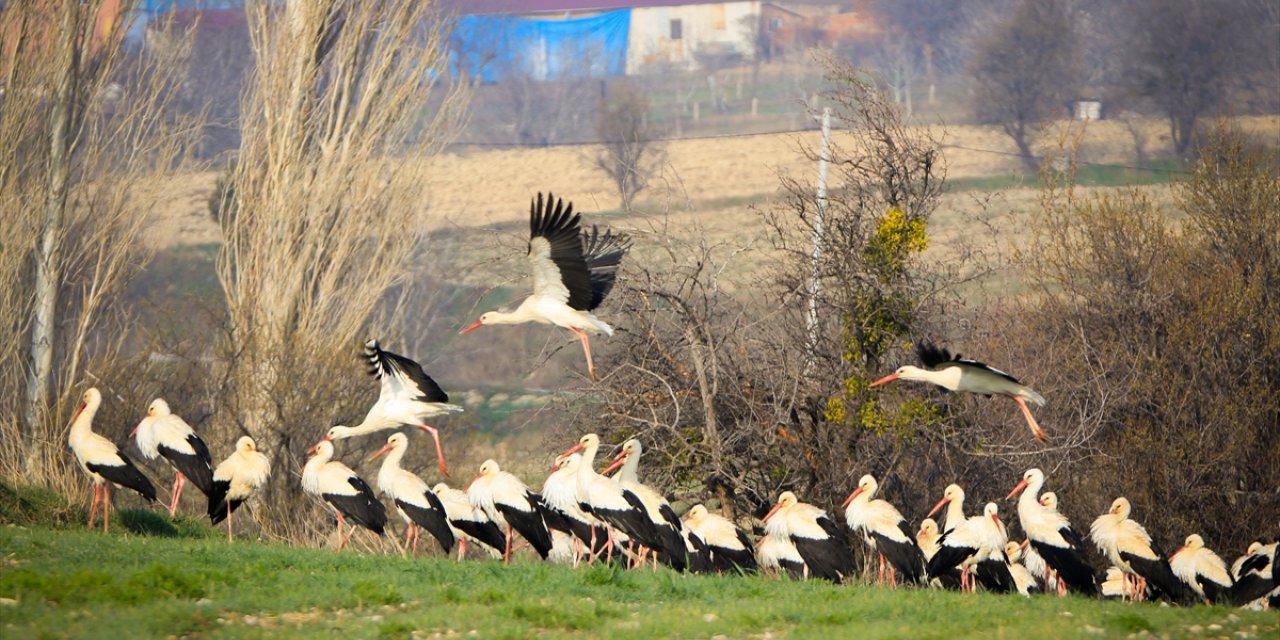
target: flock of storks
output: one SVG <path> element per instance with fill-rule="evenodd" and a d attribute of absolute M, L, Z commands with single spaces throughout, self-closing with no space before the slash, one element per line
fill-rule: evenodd
<path fill-rule="evenodd" d="M 621 562 L 634 567 L 660 563 L 683 572 L 772 572 L 844 582 L 856 576 L 855 557 L 841 530 L 825 511 L 785 491 L 763 520 L 763 535 L 754 540 L 733 521 L 695 504 L 681 520 L 663 495 L 638 480 L 642 442 L 628 439 L 603 474 L 594 470 L 601 443 L 597 434 L 588 434 L 558 458 L 538 493 L 488 459 L 465 492 L 442 483 L 433 486 L 401 466 L 410 439 L 398 430 L 370 460 L 385 456 L 376 483 L 406 524 L 405 551 L 415 552 L 423 528 L 445 549 L 464 558 L 468 541 L 509 562 L 516 533 L 542 558 L 572 563 Z M 1170 557 L 1156 547 L 1142 525 L 1131 519 L 1129 502 L 1122 497 L 1092 523 L 1088 537 L 1112 565 L 1100 575 L 1086 558 L 1086 543 L 1057 508 L 1056 494 L 1042 491 L 1046 478 L 1039 469 L 1029 469 L 1007 498 L 1018 496 L 1017 510 L 1025 541 L 1011 541 L 995 502 L 986 503 L 981 515 L 964 516 L 964 489 L 953 484 L 916 530 L 890 502 L 876 498 L 878 482 L 865 474 L 843 504 L 847 524 L 880 558 L 877 581 L 1030 594 L 1034 590 L 1133 599 L 1161 598 L 1180 605 L 1204 601 L 1265 608 L 1280 605 L 1275 541 L 1257 540 L 1230 567 L 1194 534 Z M 571 205 L 540 193 L 531 205 L 528 256 L 534 292 L 512 311 L 489 311 L 459 333 L 466 333 L 484 325 L 536 322 L 566 327 L 581 341 L 590 374 L 595 377 L 587 334 L 612 334 L 613 329 L 591 313 L 608 295 L 631 240 L 623 234 L 582 232 Z M 432 435 L 441 475 L 449 476 L 438 432 L 426 419 L 461 410 L 414 360 L 385 350 L 371 339 L 363 350 L 371 374 L 381 381 L 380 396 L 358 426 L 334 426 L 312 448 L 302 472 L 302 488 L 323 501 L 336 516 L 339 550 L 350 540 L 343 532 L 347 519 L 382 536 L 387 520 L 386 508 L 369 485 L 348 466 L 334 460 L 334 441 L 411 425 Z M 166 459 L 177 471 L 168 505 L 173 517 L 188 478 L 208 497 L 208 516 L 215 525 L 225 519 L 230 540 L 232 513 L 266 483 L 272 467 L 250 436 L 240 437 L 232 454 L 215 467 L 207 444 L 161 399 L 156 399 L 132 433 L 144 457 Z M 930 382 L 950 390 L 1006 396 L 1017 402 L 1036 440 L 1047 440 L 1026 403 L 1044 404 L 1041 396 L 1006 373 L 923 342 L 916 349 L 924 368 L 905 366 L 870 385 L 876 387 L 898 379 Z M 109 528 L 110 484 L 128 487 L 154 502 L 156 488 L 116 445 L 90 428 L 102 399 L 98 389 L 89 388 L 73 420 L 68 441 L 81 466 L 94 482 L 90 527 L 101 504 L 104 532 Z M 942 525 L 931 517 L 946 506 Z"/>

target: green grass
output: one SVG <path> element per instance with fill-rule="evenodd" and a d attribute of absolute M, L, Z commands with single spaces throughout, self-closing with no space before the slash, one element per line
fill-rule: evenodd
<path fill-rule="evenodd" d="M 1167 184 L 1184 175 L 1176 160 L 1156 160 L 1148 163 L 1146 170 L 1118 165 L 1096 164 L 1082 165 L 1076 168 L 1075 183 L 1084 186 L 1106 186 L 1110 187 Z M 1017 173 L 947 179 L 946 188 L 950 192 L 971 191 L 995 191 L 1004 189 L 1025 187 L 1033 188 L 1038 186 L 1040 180 L 1036 176 Z"/>
<path fill-rule="evenodd" d="M 239 541 L 233 545 L 217 538 L 161 537 L 9 525 L 0 530 L 0 633 L 9 638 L 197 636 L 231 637 L 406 637 L 414 631 L 489 638 L 528 637 L 762 637 L 765 633 L 793 638 L 826 637 L 1085 637 L 1122 636 L 1143 631 L 1172 637 L 1229 636 L 1274 637 L 1280 627 L 1279 615 L 1203 607 L 1185 609 L 1045 597 L 1026 599 L 1018 597 L 801 583 L 750 576 L 684 576 L 665 571 L 629 571 L 599 566 L 574 569 L 523 560 L 509 567 L 490 561 L 455 562 L 437 557 L 409 559 Z"/>

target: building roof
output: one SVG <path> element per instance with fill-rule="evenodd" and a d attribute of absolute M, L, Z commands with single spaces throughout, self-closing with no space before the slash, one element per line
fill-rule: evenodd
<path fill-rule="evenodd" d="M 721 4 L 725 3 L 706 0 L 510 0 L 442 0 L 441 6 L 447 12 L 459 15 L 496 14 L 562 13 L 576 11 L 597 11 L 630 8 L 709 4 Z"/>

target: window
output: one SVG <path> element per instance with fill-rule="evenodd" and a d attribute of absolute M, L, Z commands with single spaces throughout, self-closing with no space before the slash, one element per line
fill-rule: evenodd
<path fill-rule="evenodd" d="M 682 40 L 682 35 L 683 27 L 681 19 L 672 19 L 670 22 L 670 40 Z"/>

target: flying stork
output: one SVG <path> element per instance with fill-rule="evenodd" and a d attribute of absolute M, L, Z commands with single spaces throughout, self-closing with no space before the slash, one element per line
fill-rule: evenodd
<path fill-rule="evenodd" d="M 577 336 L 583 347 L 591 377 L 596 378 L 587 334 L 613 334 L 613 328 L 592 313 L 603 301 L 613 287 L 620 264 L 631 244 L 629 237 L 606 230 L 602 235 L 594 225 L 589 233 L 580 231 L 580 214 L 574 214 L 572 203 L 566 204 L 549 192 L 545 201 L 539 192 L 530 207 L 530 237 L 527 253 L 534 291 L 513 311 L 490 311 L 482 314 L 478 320 L 460 330 L 460 336 L 484 325 L 536 322 L 564 327 Z"/>
<path fill-rule="evenodd" d="M 952 391 L 964 391 L 986 396 L 1001 395 L 1011 398 L 1018 404 L 1034 437 L 1041 442 L 1047 442 L 1047 435 L 1038 424 L 1027 405 L 1027 400 L 1043 407 L 1045 400 L 1041 395 L 1021 383 L 1011 375 L 975 360 L 962 358 L 959 354 L 952 356 L 947 349 L 938 347 L 927 341 L 921 341 L 916 348 L 916 352 L 925 369 L 906 364 L 893 373 L 871 383 L 871 389 L 899 379 L 928 382 Z"/>

